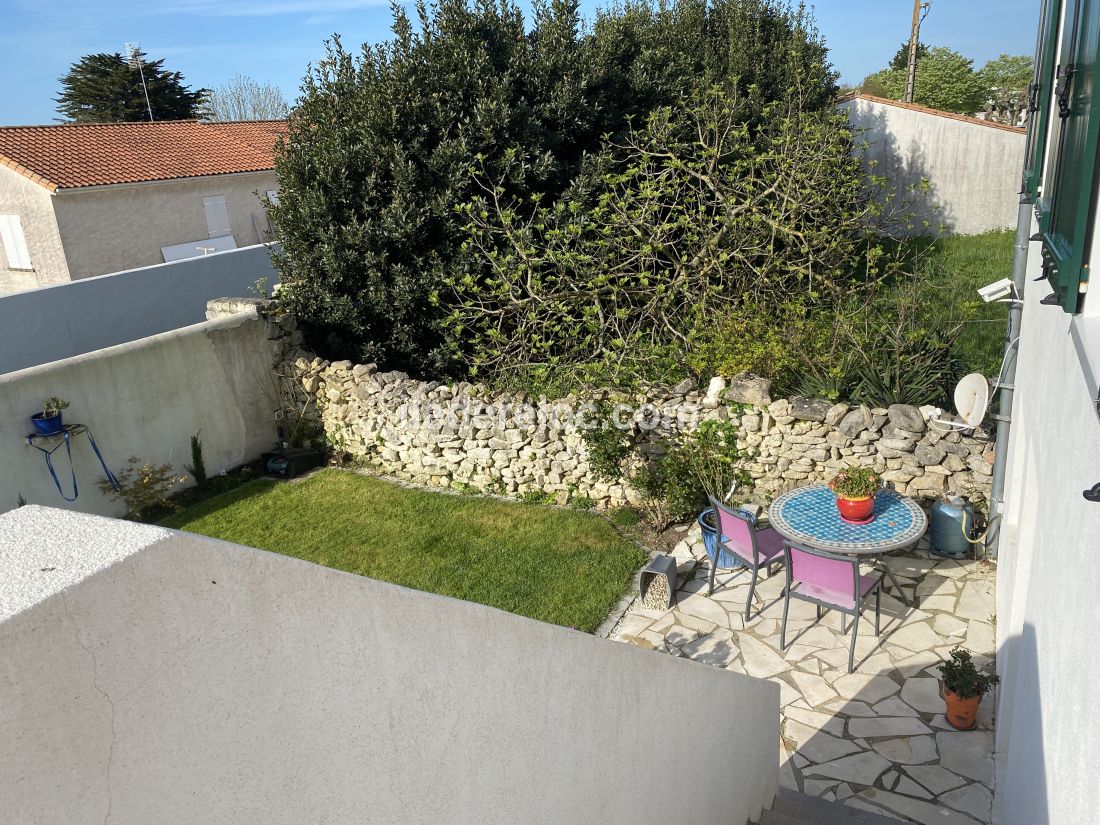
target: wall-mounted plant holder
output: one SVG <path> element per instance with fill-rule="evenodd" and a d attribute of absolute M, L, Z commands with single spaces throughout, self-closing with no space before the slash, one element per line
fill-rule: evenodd
<path fill-rule="evenodd" d="M 645 608 L 662 610 L 670 608 L 675 600 L 677 580 L 677 566 L 675 557 L 664 555 L 653 558 L 640 574 L 640 591 L 641 603 Z"/>

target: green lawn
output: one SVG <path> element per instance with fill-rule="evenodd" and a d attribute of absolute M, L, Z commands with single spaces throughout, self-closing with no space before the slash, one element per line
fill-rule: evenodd
<path fill-rule="evenodd" d="M 933 276 L 926 293 L 928 301 L 943 329 L 961 321 L 963 325 L 955 351 L 967 371 L 979 371 L 992 378 L 997 375 L 1003 358 L 1007 308 L 1006 304 L 985 304 L 977 294 L 978 288 L 1012 275 L 1014 232 L 1005 231 L 972 236 L 954 236 L 941 239 L 933 250 L 927 264 Z"/>
<path fill-rule="evenodd" d="M 330 567 L 423 590 L 478 602 L 532 618 L 593 632 L 628 588 L 633 575 L 647 557 L 638 547 L 621 537 L 606 520 L 591 513 L 403 488 L 390 483 L 344 471 L 326 470 L 295 484 L 263 480 L 202 502 L 163 521 L 163 525 L 300 558 Z"/>

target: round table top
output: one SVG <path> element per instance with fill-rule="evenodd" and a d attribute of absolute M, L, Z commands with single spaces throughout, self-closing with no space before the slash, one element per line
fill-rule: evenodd
<path fill-rule="evenodd" d="M 881 554 L 912 545 L 923 535 L 927 527 L 927 518 L 917 503 L 891 490 L 882 489 L 875 496 L 874 520 L 865 525 L 850 524 L 841 519 L 836 504 L 836 495 L 826 485 L 816 485 L 793 490 L 775 499 L 769 510 L 770 525 L 785 538 L 814 548 L 846 554 Z"/>

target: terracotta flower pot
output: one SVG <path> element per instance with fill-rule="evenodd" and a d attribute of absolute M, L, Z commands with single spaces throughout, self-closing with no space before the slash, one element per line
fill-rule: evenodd
<path fill-rule="evenodd" d="M 871 517 L 874 507 L 874 496 L 851 499 L 837 495 L 837 507 L 842 517 L 850 521 L 865 521 Z"/>
<path fill-rule="evenodd" d="M 954 727 L 959 730 L 972 730 L 976 725 L 976 715 L 983 696 L 979 695 L 965 699 L 945 688 L 944 693 L 946 705 L 946 719 Z"/>

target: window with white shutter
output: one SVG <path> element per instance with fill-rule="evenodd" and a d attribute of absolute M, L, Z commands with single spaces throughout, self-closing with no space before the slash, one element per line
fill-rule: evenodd
<path fill-rule="evenodd" d="M 3 246 L 8 269 L 29 270 L 33 269 L 20 218 L 18 215 L 0 215 L 0 242 Z"/>

